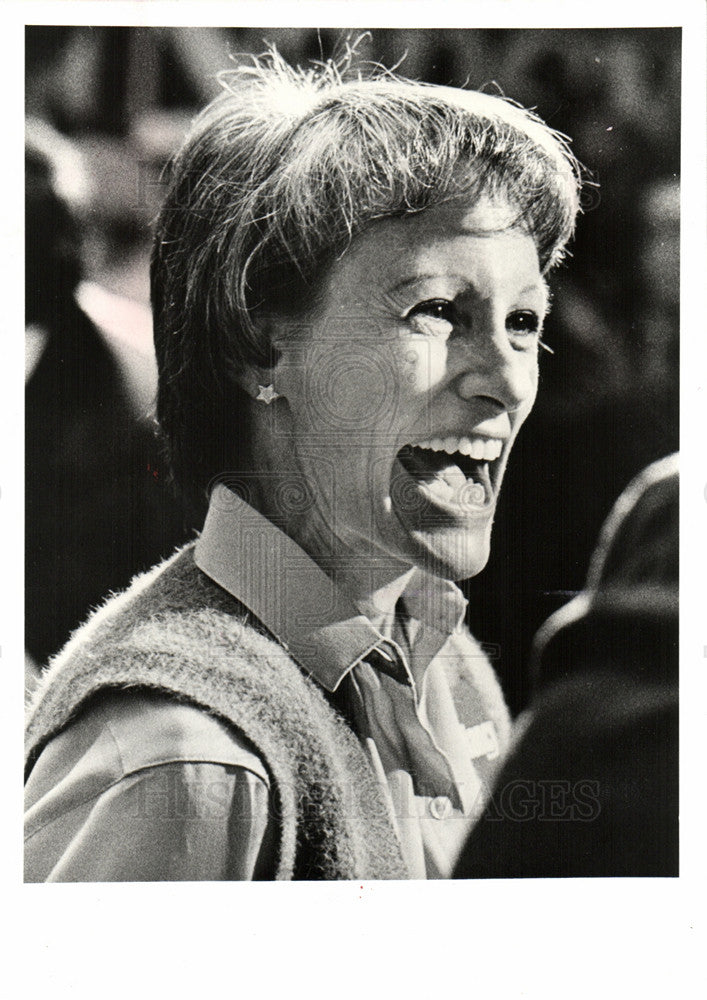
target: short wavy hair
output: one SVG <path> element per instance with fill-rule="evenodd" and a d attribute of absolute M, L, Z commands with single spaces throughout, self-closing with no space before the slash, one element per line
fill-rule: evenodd
<path fill-rule="evenodd" d="M 187 498 L 204 500 L 208 486 L 223 472 L 246 468 L 248 432 L 236 376 L 247 364 L 267 368 L 274 360 L 260 321 L 269 313 L 297 319 L 313 304 L 331 263 L 345 253 L 352 240 L 376 220 L 416 213 L 460 194 L 502 196 L 518 211 L 516 223 L 534 239 L 543 273 L 561 260 L 578 212 L 582 173 L 565 137 L 549 128 L 535 114 L 500 96 L 415 82 L 379 69 L 351 78 L 333 61 L 305 69 L 290 67 L 273 51 L 247 65 L 222 75 L 223 93 L 202 112 L 173 162 L 168 190 L 157 224 L 151 271 L 151 286 L 159 380 L 157 414 L 173 476 Z"/>

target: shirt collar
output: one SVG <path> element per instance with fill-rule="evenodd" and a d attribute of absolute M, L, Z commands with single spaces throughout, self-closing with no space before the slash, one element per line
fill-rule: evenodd
<path fill-rule="evenodd" d="M 384 647 L 388 641 L 325 572 L 285 533 L 223 484 L 217 484 L 213 491 L 204 527 L 195 549 L 195 562 L 200 569 L 249 609 L 306 671 L 329 691 L 335 691 L 344 676 L 373 649 Z M 435 631 L 449 635 L 461 625 L 467 603 L 456 585 L 417 570 L 412 575 L 403 596 L 408 613 Z"/>

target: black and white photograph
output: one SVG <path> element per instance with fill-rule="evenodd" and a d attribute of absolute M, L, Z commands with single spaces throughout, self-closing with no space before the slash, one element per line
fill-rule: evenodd
<path fill-rule="evenodd" d="M 182 884 L 190 900 L 218 898 L 221 913 L 267 898 L 265 913 L 308 883 L 339 883 L 350 901 L 378 893 L 444 901 L 450 923 L 488 898 L 530 900 L 535 892 L 678 892 L 685 873 L 679 696 L 681 534 L 685 463 L 681 442 L 681 389 L 703 378 L 681 351 L 681 269 L 685 263 L 685 128 L 705 132 L 685 106 L 686 19 L 578 25 L 475 17 L 402 22 L 398 5 L 380 27 L 327 17 L 296 23 L 288 6 L 279 24 L 240 19 L 238 4 L 221 5 L 212 23 L 148 16 L 152 4 L 115 5 L 116 20 L 76 3 L 22 24 L 24 91 L 24 787 L 23 886 L 41 910 L 49 883 L 82 883 L 83 899 L 149 900 Z M 307 889 L 302 921 L 325 914 L 322 886 Z M 218 889 L 222 882 L 299 883 L 290 887 Z M 552 989 L 526 993 L 499 985 L 500 996 L 556 996 Z"/>

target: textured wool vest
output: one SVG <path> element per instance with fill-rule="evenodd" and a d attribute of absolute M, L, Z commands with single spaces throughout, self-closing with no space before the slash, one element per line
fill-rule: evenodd
<path fill-rule="evenodd" d="M 128 592 L 113 598 L 82 627 L 53 662 L 34 696 L 25 735 L 28 772 L 46 743 L 70 721 L 93 694 L 107 687 L 146 687 L 172 693 L 231 723 L 253 744 L 270 773 L 280 834 L 277 879 L 384 879 L 408 877 L 383 792 L 354 733 L 336 713 L 322 693 L 277 642 L 263 632 L 244 606 L 206 577 L 193 563 L 193 546 L 188 546 L 159 567 L 136 579 Z"/>

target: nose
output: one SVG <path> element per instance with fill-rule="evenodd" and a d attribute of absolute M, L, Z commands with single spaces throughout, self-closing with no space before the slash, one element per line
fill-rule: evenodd
<path fill-rule="evenodd" d="M 492 400 L 509 412 L 531 406 L 537 390 L 537 350 L 529 348 L 518 349 L 512 345 L 505 330 L 505 317 L 503 323 L 498 323 L 486 335 L 465 339 L 461 372 L 457 377 L 455 385 L 457 393 L 466 401 L 482 397 Z"/>

